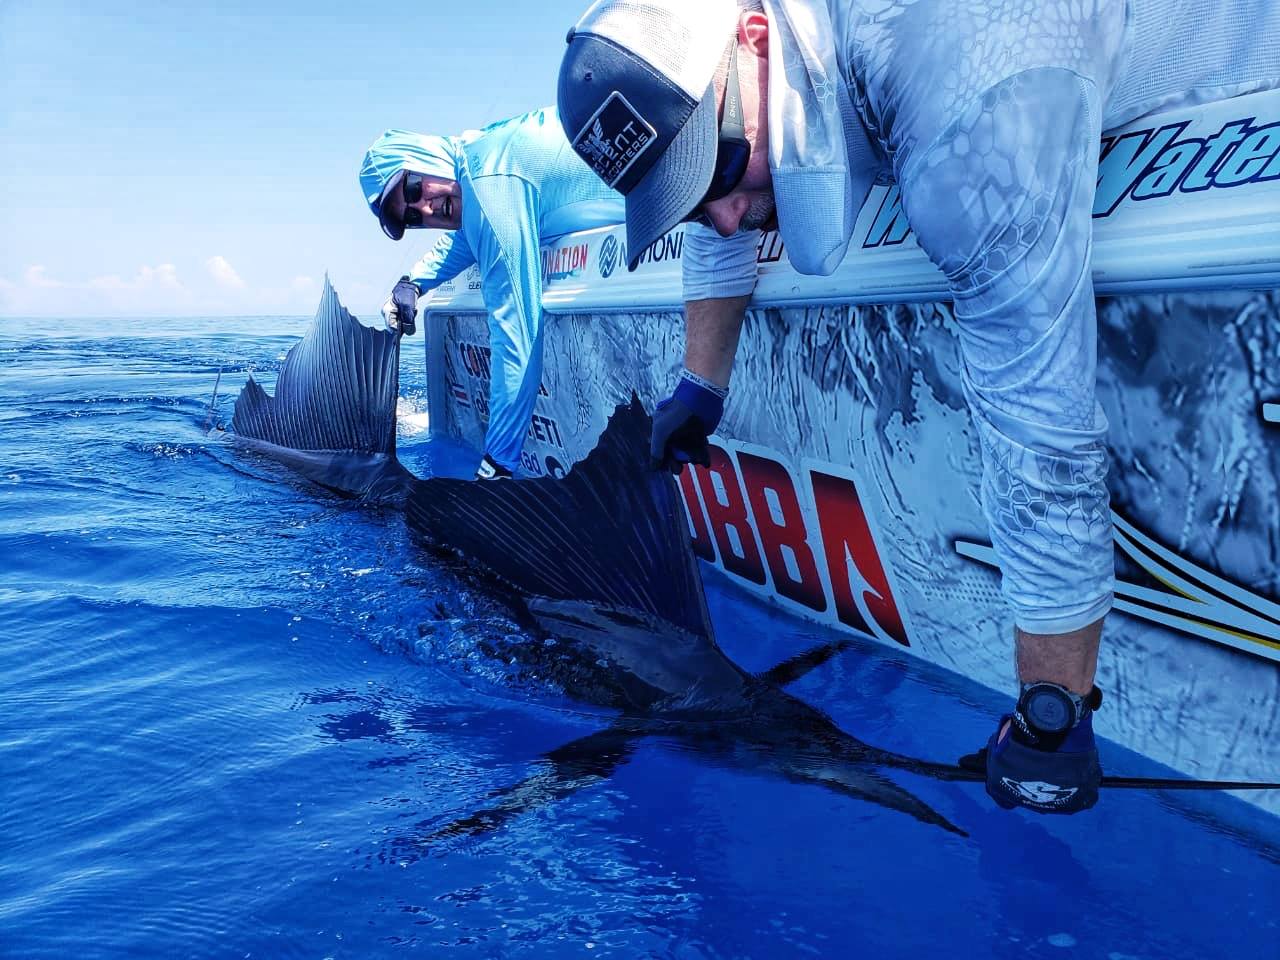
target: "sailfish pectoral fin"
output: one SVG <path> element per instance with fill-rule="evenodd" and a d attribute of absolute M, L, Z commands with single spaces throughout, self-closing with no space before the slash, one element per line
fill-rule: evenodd
<path fill-rule="evenodd" d="M 646 736 L 643 731 L 617 725 L 575 740 L 545 754 L 541 759 L 537 771 L 514 785 L 502 788 L 490 795 L 491 805 L 453 821 L 424 838 L 423 843 L 428 844 L 455 837 L 483 834 L 497 829 L 516 817 L 564 799 L 581 790 L 607 779 L 630 758 L 637 741 Z"/>
<path fill-rule="evenodd" d="M 850 647 L 853 643 L 847 639 L 841 639 L 816 646 L 779 663 L 772 668 L 758 675 L 758 679 L 778 687 L 785 686 L 796 681 Z"/>

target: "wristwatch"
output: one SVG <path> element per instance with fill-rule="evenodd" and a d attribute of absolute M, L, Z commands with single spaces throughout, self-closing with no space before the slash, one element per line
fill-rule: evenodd
<path fill-rule="evenodd" d="M 1022 684 L 1017 709 L 1033 732 L 1052 736 L 1064 734 L 1079 724 L 1088 711 L 1098 709 L 1102 701 L 1102 693 L 1095 685 L 1087 695 L 1081 696 L 1058 684 L 1045 681 Z"/>

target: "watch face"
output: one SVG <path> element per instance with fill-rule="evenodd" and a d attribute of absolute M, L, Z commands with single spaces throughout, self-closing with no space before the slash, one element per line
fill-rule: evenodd
<path fill-rule="evenodd" d="M 1025 714 L 1028 721 L 1036 728 L 1047 733 L 1058 733 L 1066 730 L 1071 726 L 1074 715 L 1073 707 L 1067 696 L 1057 689 L 1050 687 L 1044 687 L 1029 691 L 1026 699 Z"/>

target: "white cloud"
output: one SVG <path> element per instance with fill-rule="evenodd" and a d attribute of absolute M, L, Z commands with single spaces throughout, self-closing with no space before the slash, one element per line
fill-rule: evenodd
<path fill-rule="evenodd" d="M 200 305 L 201 301 L 182 281 L 174 264 L 163 263 L 156 265 L 142 265 L 132 277 L 109 274 L 83 279 L 63 279 L 50 275 L 43 265 L 31 265 L 25 268 L 18 282 L 0 278 L 0 304 L 6 312 L 34 316 L 171 315 L 178 310 L 189 310 Z"/>
<path fill-rule="evenodd" d="M 138 273 L 133 279 L 124 279 L 116 275 L 106 275 L 93 278 L 87 283 L 90 288 L 99 291 L 120 291 L 143 292 L 154 290 L 176 291 L 185 289 L 178 277 L 176 267 L 167 263 L 153 267 L 145 265 L 140 268 Z"/>
<path fill-rule="evenodd" d="M 47 276 L 46 268 L 42 265 L 32 265 L 26 268 L 24 275 L 25 284 L 29 287 L 41 289 L 54 289 L 66 285 Z"/>
<path fill-rule="evenodd" d="M 184 262 L 141 265 L 134 273 L 111 273 L 89 276 L 55 273 L 42 264 L 27 265 L 14 274 L 0 277 L 0 314 L 30 316 L 117 316 L 310 315 L 318 302 L 322 281 L 316 274 L 282 274 L 277 282 L 260 287 L 248 285 L 224 255 Z M 381 303 L 387 292 L 352 280 L 352 303 Z"/>
<path fill-rule="evenodd" d="M 215 255 L 207 260 L 205 265 L 209 273 L 218 284 L 232 289 L 241 290 L 245 288 L 245 283 L 231 264 L 221 255 Z"/>

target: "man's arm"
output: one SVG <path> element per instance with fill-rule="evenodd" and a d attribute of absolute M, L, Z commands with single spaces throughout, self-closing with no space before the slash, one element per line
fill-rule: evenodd
<path fill-rule="evenodd" d="M 715 431 L 721 417 L 747 304 L 756 283 L 758 232 L 753 231 L 722 238 L 708 227 L 692 223 L 685 230 L 682 260 L 686 326 L 685 368 L 671 395 L 655 407 L 651 444 L 651 466 L 679 472 L 685 463 L 709 464 L 708 437 Z"/>
<path fill-rule="evenodd" d="M 931 143 L 906 164 L 901 179 L 903 204 L 921 246 L 948 276 L 962 357 L 965 391 L 983 455 L 982 504 L 1002 574 L 1002 590 L 1014 613 L 1021 692 L 1017 705 L 993 734 L 986 753 L 987 790 L 1001 806 L 1023 806 L 1043 812 L 1075 812 L 1095 804 L 1101 775 L 1091 715 L 1100 702 L 1093 688 L 1102 620 L 1113 598 L 1113 547 L 1107 489 L 1106 420 L 1095 394 L 1097 333 L 1091 275 L 1092 219 L 1101 113 L 1099 89 L 1071 69 L 1043 68 L 1019 73 L 969 103 Z"/>
<path fill-rule="evenodd" d="M 477 261 L 461 230 L 444 233 L 437 242 L 415 265 L 408 275 L 422 294 L 457 276 Z"/>
<path fill-rule="evenodd" d="M 443 235 L 397 285 L 383 307 L 382 312 L 388 328 L 411 336 L 416 330 L 417 301 L 419 297 L 456 276 L 475 262 L 475 256 L 459 230 Z"/>
<path fill-rule="evenodd" d="M 719 387 L 728 388 L 746 309 L 750 297 L 748 295 L 690 301 L 685 304 L 686 329 L 685 368 Z"/>

